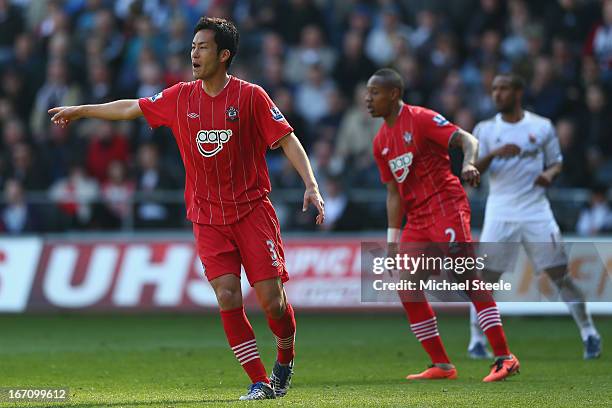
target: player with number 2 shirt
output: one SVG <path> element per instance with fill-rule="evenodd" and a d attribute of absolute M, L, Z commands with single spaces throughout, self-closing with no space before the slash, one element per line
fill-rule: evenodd
<path fill-rule="evenodd" d="M 395 70 L 382 69 L 375 72 L 368 81 L 366 103 L 372 117 L 382 117 L 384 121 L 373 142 L 373 151 L 382 180 L 387 187 L 388 244 L 392 247 L 399 243 L 411 243 L 471 242 L 469 201 L 459 179 L 451 173 L 448 146 L 462 147 L 464 155 L 461 177 L 473 187 L 479 184 L 480 174 L 474 165 L 478 151 L 478 142 L 475 137 L 451 123 L 441 115 L 426 108 L 408 105 L 402 101 L 404 86 L 402 78 Z M 432 365 L 422 373 L 407 376 L 407 380 L 446 379 L 457 379 L 457 370 L 449 359 L 439 334 L 435 315 L 422 290 L 414 290 L 407 293 L 400 293 L 402 304 L 409 320 L 411 329 L 431 359 Z M 490 291 L 467 291 L 478 313 L 479 322 L 495 353 L 495 361 L 489 374 L 482 380 L 486 382 L 498 381 L 518 372 L 520 361 L 509 351 L 498 308 Z M 404 216 L 407 218 L 405 229 L 401 231 Z"/>

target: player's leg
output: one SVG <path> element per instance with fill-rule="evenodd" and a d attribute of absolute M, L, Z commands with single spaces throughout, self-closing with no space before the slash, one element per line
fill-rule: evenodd
<path fill-rule="evenodd" d="M 482 380 L 486 382 L 497 381 L 503 379 L 517 372 L 519 368 L 519 362 L 510 352 L 503 327 L 498 307 L 494 299 L 491 291 L 479 290 L 472 290 L 467 293 L 475 307 L 478 321 L 481 328 L 485 334 L 493 350 L 496 361 L 492 368 L 491 373 Z M 471 243 L 472 241 L 470 225 L 470 212 L 459 210 L 454 217 L 450 217 L 446 220 L 442 220 L 436 225 L 445 234 L 438 238 L 441 242 L 447 236 L 451 236 L 450 242 Z M 467 246 L 466 249 L 473 253 Z"/>
<path fill-rule="evenodd" d="M 519 231 L 517 223 L 485 219 L 484 225 L 480 237 L 479 252 L 486 253 L 487 257 L 486 269 L 481 273 L 480 278 L 487 282 L 494 283 L 498 281 L 504 271 L 512 269 L 512 261 L 516 259 L 518 252 Z M 474 359 L 487 359 L 493 356 L 487 348 L 487 338 L 479 324 L 478 313 L 474 305 L 470 303 L 470 341 L 468 347 L 468 355 Z"/>
<path fill-rule="evenodd" d="M 559 291 L 561 298 L 566 304 L 579 329 L 584 346 L 584 359 L 591 359 L 599 357 L 601 353 L 601 338 L 587 309 L 583 293 L 570 276 L 567 266 L 567 257 L 563 245 L 560 230 L 554 219 L 543 222 L 525 224 L 524 229 L 524 234 L 526 250 L 537 270 L 544 270 Z"/>
<path fill-rule="evenodd" d="M 235 239 L 239 247 L 246 273 L 250 283 L 254 287 L 260 304 L 267 317 L 268 324 L 276 339 L 277 351 L 277 359 L 270 379 L 273 385 L 277 396 L 285 395 L 290 386 L 293 369 L 295 335 L 296 325 L 293 309 L 288 300 L 282 283 L 288 280 L 288 274 L 285 266 L 283 245 L 278 220 L 270 202 L 266 200 L 262 203 L 247 216 L 233 227 Z"/>
<path fill-rule="evenodd" d="M 587 309 L 583 294 L 568 274 L 567 265 L 546 269 L 545 271 L 560 292 L 560 296 L 566 304 L 571 314 L 579 329 L 584 346 L 584 359 L 593 359 L 598 358 L 601 354 L 601 338 L 593 322 L 592 316 Z"/>
<path fill-rule="evenodd" d="M 411 329 L 431 359 L 432 365 L 422 373 L 409 375 L 405 378 L 410 380 L 425 379 L 457 379 L 457 371 L 450 361 L 438 331 L 437 318 L 422 290 L 399 291 L 400 299 L 410 324 Z M 418 243 L 430 242 L 430 238 L 425 231 L 405 228 L 402 234 L 402 250 L 410 252 L 417 251 L 421 247 Z M 403 274 L 400 279 L 412 280 L 427 279 L 422 270 L 413 275 Z"/>
<path fill-rule="evenodd" d="M 228 227 L 194 224 L 194 235 L 196 239 L 198 252 L 204 268 L 205 273 L 210 282 L 218 301 L 223 327 L 229 344 L 235 356 L 252 382 L 251 391 L 246 395 L 261 396 L 266 396 L 265 384 L 270 383 L 259 355 L 254 332 L 244 310 L 240 282 L 240 258 L 237 248 L 231 239 Z M 272 389 L 268 384 L 269 392 L 273 397 Z"/>
<path fill-rule="evenodd" d="M 290 386 L 293 373 L 293 367 L 296 323 L 293 308 L 287 301 L 286 295 L 280 278 L 273 278 L 254 283 L 254 287 L 260 304 L 266 315 L 268 324 L 276 339 L 277 351 L 277 358 L 270 379 L 277 397 L 285 396 Z"/>

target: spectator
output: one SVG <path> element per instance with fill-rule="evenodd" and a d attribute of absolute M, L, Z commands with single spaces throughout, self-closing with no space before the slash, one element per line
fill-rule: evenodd
<path fill-rule="evenodd" d="M 127 162 L 129 155 L 129 147 L 124 135 L 120 134 L 115 131 L 115 126 L 112 122 L 95 120 L 91 124 L 93 130 L 92 139 L 88 147 L 86 163 L 88 172 L 100 183 L 104 182 L 108 174 L 108 170 L 110 163 L 114 161 Z"/>
<path fill-rule="evenodd" d="M 417 25 L 413 32 L 409 35 L 409 41 L 411 48 L 415 50 L 418 54 L 422 54 L 432 47 L 435 38 L 438 31 L 439 20 L 437 15 L 432 9 L 425 8 L 417 13 Z"/>
<path fill-rule="evenodd" d="M 422 71 L 421 66 L 415 56 L 404 55 L 399 57 L 395 62 L 394 67 L 400 74 L 404 80 L 404 100 L 413 105 L 425 105 L 429 97 L 429 89 Z"/>
<path fill-rule="evenodd" d="M 15 39 L 13 59 L 10 64 L 14 70 L 23 76 L 28 79 L 27 84 L 28 98 L 33 98 L 36 89 L 38 89 L 44 81 L 44 71 L 40 69 L 43 64 L 43 59 L 35 42 L 32 34 L 28 32 L 24 32 Z"/>
<path fill-rule="evenodd" d="M 527 106 L 536 113 L 545 117 L 555 120 L 562 112 L 565 102 L 565 92 L 559 81 L 557 80 L 552 62 L 550 58 L 542 55 L 535 60 L 534 69 L 534 74 L 530 84 L 526 91 L 526 96 Z"/>
<path fill-rule="evenodd" d="M 0 68 L 11 59 L 13 52 L 12 47 L 17 36 L 21 33 L 24 28 L 24 23 L 21 9 L 11 4 L 10 0 L 0 0 Z"/>
<path fill-rule="evenodd" d="M 177 188 L 177 185 L 171 176 L 159 163 L 158 151 L 155 145 L 151 144 L 143 144 L 138 151 L 138 167 L 136 177 L 136 191 L 140 193 L 142 198 L 136 208 L 136 225 L 143 228 L 158 228 L 171 226 L 176 217 L 173 211 L 173 206 L 165 204 L 156 197 L 156 193 Z"/>
<path fill-rule="evenodd" d="M 82 160 L 85 154 L 85 141 L 81 138 L 75 137 L 70 129 L 53 126 L 49 130 L 49 136 L 45 141 L 40 144 L 40 152 L 44 163 L 52 163 L 47 172 L 47 176 L 51 183 L 64 178 L 68 175 L 72 163 Z"/>
<path fill-rule="evenodd" d="M 4 204 L 0 210 L 0 232 L 11 234 L 16 234 L 31 233 L 39 231 L 38 217 L 34 209 L 26 201 L 22 185 L 16 179 L 8 179 L 4 186 Z"/>
<path fill-rule="evenodd" d="M 11 165 L 9 173 L 10 177 L 18 180 L 25 189 L 29 191 L 46 189 L 48 185 L 48 180 L 44 163 L 33 156 L 32 149 L 27 143 L 19 142 L 14 145 L 12 149 Z"/>
<path fill-rule="evenodd" d="M 315 1 L 311 0 L 290 0 L 280 2 L 276 16 L 277 16 L 276 23 L 277 31 L 283 34 L 283 36 L 290 45 L 296 45 L 299 39 L 303 39 L 303 33 L 302 28 L 309 26 L 317 26 L 322 33 L 324 19 L 321 11 Z"/>
<path fill-rule="evenodd" d="M 366 91 L 366 87 L 365 83 L 360 83 L 355 90 L 352 104 L 343 116 L 338 132 L 336 143 L 335 155 L 348 169 L 358 165 L 357 161 L 362 157 L 369 156 L 372 148 L 372 141 L 381 124 L 380 119 L 372 118 L 367 109 L 365 101 Z"/>
<path fill-rule="evenodd" d="M 612 83 L 612 0 L 602 0 L 602 11 L 603 21 L 595 26 L 592 30 L 585 47 L 585 51 L 587 55 L 593 55 L 598 63 L 601 71 L 601 78 L 609 84 Z"/>
<path fill-rule="evenodd" d="M 0 92 L 9 102 L 15 110 L 15 112 L 21 120 L 28 121 L 33 99 L 33 96 L 27 86 L 22 74 L 13 69 L 8 69 L 1 75 Z"/>
<path fill-rule="evenodd" d="M 325 43 L 322 31 L 317 25 L 310 25 L 303 28 L 301 35 L 301 40 L 298 46 L 290 49 L 288 53 L 286 61 L 285 76 L 287 80 L 293 83 L 298 84 L 305 80 L 308 74 L 308 68 L 313 65 L 317 65 L 321 67 L 326 74 L 332 71 L 336 58 L 336 54 L 334 50 Z"/>
<path fill-rule="evenodd" d="M 612 131 L 609 125 L 610 116 L 612 111 L 608 105 L 602 88 L 598 85 L 591 85 L 587 88 L 586 97 L 586 107 L 582 113 L 581 128 L 584 133 L 586 141 L 588 145 L 588 156 L 590 165 L 596 169 L 595 177 L 598 183 L 608 184 L 612 183 Z"/>
<path fill-rule="evenodd" d="M 108 229 L 116 229 L 125 225 L 132 212 L 132 201 L 135 188 L 133 181 L 127 179 L 125 164 L 120 161 L 112 161 L 108 167 L 108 174 L 106 180 L 102 185 L 101 192 L 102 201 L 103 205 L 100 218 L 98 221 L 103 228 Z"/>
<path fill-rule="evenodd" d="M 281 59 L 276 57 L 271 57 L 263 66 L 263 75 L 259 81 L 262 87 L 273 94 L 280 90 L 282 88 L 291 88 L 291 84 L 286 81 L 284 77 L 283 67 L 283 63 Z"/>
<path fill-rule="evenodd" d="M 508 3 L 509 14 L 508 25 L 508 34 L 502 42 L 502 49 L 505 56 L 512 61 L 514 61 L 524 56 L 527 52 L 527 40 L 525 36 L 526 30 L 529 26 L 531 22 L 529 10 L 525 1 L 523 0 L 510 0 Z"/>
<path fill-rule="evenodd" d="M 586 24 L 585 5 L 578 0 L 559 0 L 549 6 L 544 17 L 544 21 L 547 28 L 548 35 L 561 38 L 568 42 L 572 52 L 577 50 L 584 38 L 588 27 Z"/>
<path fill-rule="evenodd" d="M 480 7 L 475 10 L 471 15 L 467 28 L 468 35 L 467 38 L 467 44 L 470 49 L 475 50 L 479 45 L 479 40 L 486 31 L 496 31 L 503 27 L 506 21 L 504 2 L 497 0 L 480 0 L 479 3 Z"/>
<path fill-rule="evenodd" d="M 584 110 L 581 128 L 586 136 L 587 143 L 605 158 L 612 158 L 612 129 L 609 124 L 612 113 L 602 87 L 598 85 L 590 85 L 586 91 L 586 109 Z"/>
<path fill-rule="evenodd" d="M 319 140 L 327 140 L 334 144 L 338 130 L 340 124 L 344 113 L 346 104 L 344 99 L 340 92 L 336 89 L 332 89 L 327 95 L 328 110 L 327 114 L 318 121 L 315 128 L 315 133 Z"/>
<path fill-rule="evenodd" d="M 330 109 L 328 101 L 329 95 L 335 88 L 333 81 L 325 75 L 324 69 L 318 64 L 313 64 L 308 67 L 307 78 L 305 82 L 298 85 L 295 96 L 296 102 L 296 109 L 299 113 L 306 121 L 311 128 L 322 118 L 329 113 Z"/>
<path fill-rule="evenodd" d="M 351 98 L 354 92 L 355 87 L 359 82 L 366 81 L 369 77 L 377 68 L 370 58 L 365 55 L 363 51 L 363 39 L 360 33 L 356 31 L 349 31 L 344 35 L 342 54 L 335 64 L 333 71 L 333 77 L 345 98 Z"/>
<path fill-rule="evenodd" d="M 71 229 L 82 229 L 87 228 L 92 220 L 94 202 L 98 199 L 99 195 L 98 184 L 92 179 L 87 176 L 84 167 L 78 164 L 74 164 L 71 168 L 67 177 L 56 181 L 51 187 L 49 191 L 49 198 L 57 205 L 58 213 L 62 221 L 63 227 Z"/>
<path fill-rule="evenodd" d="M 338 230 L 338 228 L 342 223 L 342 219 L 346 212 L 349 203 L 347 195 L 343 190 L 339 178 L 329 178 L 325 188 L 326 193 L 323 197 L 325 203 L 326 217 L 324 223 L 320 225 L 320 229 L 328 231 L 333 230 Z"/>
<path fill-rule="evenodd" d="M 607 202 L 606 195 L 607 189 L 603 186 L 596 186 L 591 191 L 591 195 L 589 205 L 581 211 L 577 224 L 576 229 L 579 235 L 584 236 L 595 236 L 605 232 L 609 232 L 612 231 L 612 212 Z"/>
<path fill-rule="evenodd" d="M 567 118 L 561 118 L 556 125 L 556 131 L 560 146 L 563 159 L 563 165 L 562 172 L 554 184 L 564 187 L 579 187 L 587 185 L 591 178 L 588 164 L 587 164 L 585 144 L 580 142 L 576 139 L 576 127 L 574 122 Z"/>
<path fill-rule="evenodd" d="M 53 60 L 48 63 L 46 81 L 36 94 L 35 105 L 31 115 L 30 124 L 33 134 L 37 140 L 43 140 L 49 128 L 49 119 L 47 110 L 55 106 L 61 106 L 78 104 L 81 98 L 81 92 L 79 87 L 70 83 L 68 68 L 65 62 L 61 60 Z"/>
<path fill-rule="evenodd" d="M 112 82 L 111 74 L 107 66 L 102 61 L 98 61 L 88 65 L 88 76 L 87 87 L 84 99 L 89 103 L 96 104 L 109 102 L 116 99 Z"/>
<path fill-rule="evenodd" d="M 381 12 L 381 23 L 370 31 L 366 41 L 366 55 L 379 66 L 384 66 L 389 64 L 397 57 L 396 50 L 392 45 L 398 40 L 403 40 L 409 42 L 411 32 L 410 28 L 401 22 L 398 7 L 390 4 L 384 7 Z"/>

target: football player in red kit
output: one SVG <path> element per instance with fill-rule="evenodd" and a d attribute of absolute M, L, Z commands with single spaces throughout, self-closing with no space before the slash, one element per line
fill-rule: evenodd
<path fill-rule="evenodd" d="M 281 148 L 305 183 L 303 210 L 311 203 L 319 210 L 316 221 L 319 225 L 324 219 L 323 202 L 306 153 L 283 115 L 262 88 L 228 74 L 228 70 L 238 49 L 239 35 L 235 25 L 225 19 L 202 17 L 195 27 L 191 51 L 191 58 L 194 81 L 178 83 L 148 98 L 116 101 L 104 104 L 53 108 L 49 110 L 54 123 L 64 127 L 72 120 L 87 117 L 115 120 L 135 119 L 143 115 L 151 127 L 165 126 L 172 128 L 186 171 L 185 198 L 188 219 L 192 222 L 197 248 L 205 273 L 217 296 L 224 329 L 230 346 L 252 383 L 247 394 L 239 398 L 248 400 L 273 398 L 285 395 L 289 387 L 293 371 L 295 322 L 293 310 L 286 297 L 283 282 L 288 280 L 278 219 L 268 197 L 271 187 L 265 157 L 268 148 Z M 261 361 L 253 330 L 244 312 L 240 282 L 241 264 L 261 304 L 277 343 L 277 360 L 269 378 Z"/>
<path fill-rule="evenodd" d="M 387 187 L 388 242 L 392 245 L 399 242 L 404 243 L 449 242 L 468 243 L 472 241 L 470 229 L 470 206 L 459 179 L 451 173 L 448 146 L 457 146 L 462 148 L 464 155 L 462 178 L 473 186 L 479 183 L 480 174 L 473 164 L 477 159 L 478 142 L 473 136 L 451 123 L 438 113 L 422 107 L 408 105 L 402 101 L 404 86 L 402 78 L 396 71 L 389 69 L 380 69 L 368 80 L 366 101 L 369 112 L 374 117 L 382 117 L 384 121 L 373 142 L 373 150 L 382 181 Z M 421 290 L 411 291 L 410 298 L 401 298 L 413 332 L 431 358 L 433 364 L 421 374 L 408 375 L 407 379 L 453 379 L 457 377 L 457 369 L 450 362 L 438 332 L 435 314 Z M 477 294 L 468 292 L 478 312 L 479 322 L 494 350 L 496 359 L 489 374 L 482 380 L 486 382 L 501 380 L 517 372 L 519 368 L 519 361 L 509 351 L 499 312 L 491 293 L 482 291 Z M 404 215 L 407 219 L 405 228 L 401 231 Z"/>

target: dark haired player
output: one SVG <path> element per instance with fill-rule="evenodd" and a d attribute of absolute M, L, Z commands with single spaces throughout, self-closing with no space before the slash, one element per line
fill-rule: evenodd
<path fill-rule="evenodd" d="M 586 307 L 583 294 L 568 274 L 568 260 L 562 242 L 562 236 L 545 193 L 546 189 L 561 171 L 563 159 L 554 127 L 550 120 L 523 109 L 521 104 L 525 81 L 513 72 L 495 76 L 492 85 L 492 98 L 499 113 L 492 118 L 478 123 L 473 132 L 480 142 L 479 158 L 475 165 L 481 173 L 489 171 L 489 190 L 482 233 L 480 237 L 480 242 L 521 242 L 537 271 L 544 271 L 559 290 L 561 299 L 566 303 L 579 329 L 584 346 L 584 359 L 598 358 L 601 353 L 601 338 Z M 488 268 L 483 275 L 484 280 L 495 282 L 511 265 L 517 254 L 518 246 L 508 245 L 493 253 L 489 253 Z M 486 340 L 478 326 L 476 312 L 471 309 L 471 336 L 468 352 L 472 358 L 487 358 Z"/>
<path fill-rule="evenodd" d="M 401 100 L 404 87 L 402 78 L 395 70 L 381 69 L 374 73 L 368 81 L 366 101 L 369 112 L 374 117 L 382 117 L 384 121 L 373 142 L 373 151 L 383 182 L 387 187 L 388 242 L 393 245 L 399 242 L 414 243 L 471 242 L 470 221 L 470 207 L 465 193 L 458 178 L 451 173 L 448 151 L 449 145 L 461 147 L 465 156 L 462 171 L 462 178 L 473 186 L 479 183 L 480 173 L 474 165 L 477 157 L 478 142 L 472 135 L 452 124 L 441 115 L 426 108 L 406 104 Z M 425 379 L 457 379 L 457 371 L 448 358 L 439 334 L 435 315 L 422 291 L 410 291 L 409 298 L 401 297 L 412 330 L 432 360 L 432 365 L 422 373 L 407 376 L 408 380 Z M 519 368 L 519 361 L 509 351 L 499 312 L 491 293 L 482 291 L 476 293 L 468 292 L 478 313 L 480 323 L 494 350 L 496 359 L 489 374 L 482 380 L 488 382 L 501 380 L 517 372 Z M 407 219 L 405 229 L 401 231 L 404 215 Z"/>
<path fill-rule="evenodd" d="M 320 224 L 324 221 L 323 202 L 306 153 L 283 115 L 261 87 L 231 76 L 227 72 L 238 49 L 239 35 L 235 25 L 225 19 L 202 17 L 195 27 L 191 53 L 194 81 L 179 83 L 153 96 L 136 100 L 120 100 L 104 104 L 53 108 L 49 110 L 54 123 L 63 126 L 76 119 L 87 117 L 115 120 L 135 119 L 143 115 L 151 127 L 166 126 L 171 128 L 179 148 L 186 172 L 185 199 L 188 219 L 192 222 L 198 252 L 207 277 L 215 291 L 225 332 L 230 346 L 253 384 L 242 400 L 266 399 L 286 395 L 293 372 L 295 322 L 293 310 L 286 297 L 282 283 L 288 280 L 278 219 L 268 196 L 271 189 L 265 158 L 266 149 L 281 147 L 305 183 L 303 210 L 311 203 L 319 210 L 315 223 Z M 270 328 L 275 336 L 278 349 L 277 360 L 269 379 L 260 358 L 253 330 L 244 311 L 240 282 L 241 263 L 267 317 Z"/>

